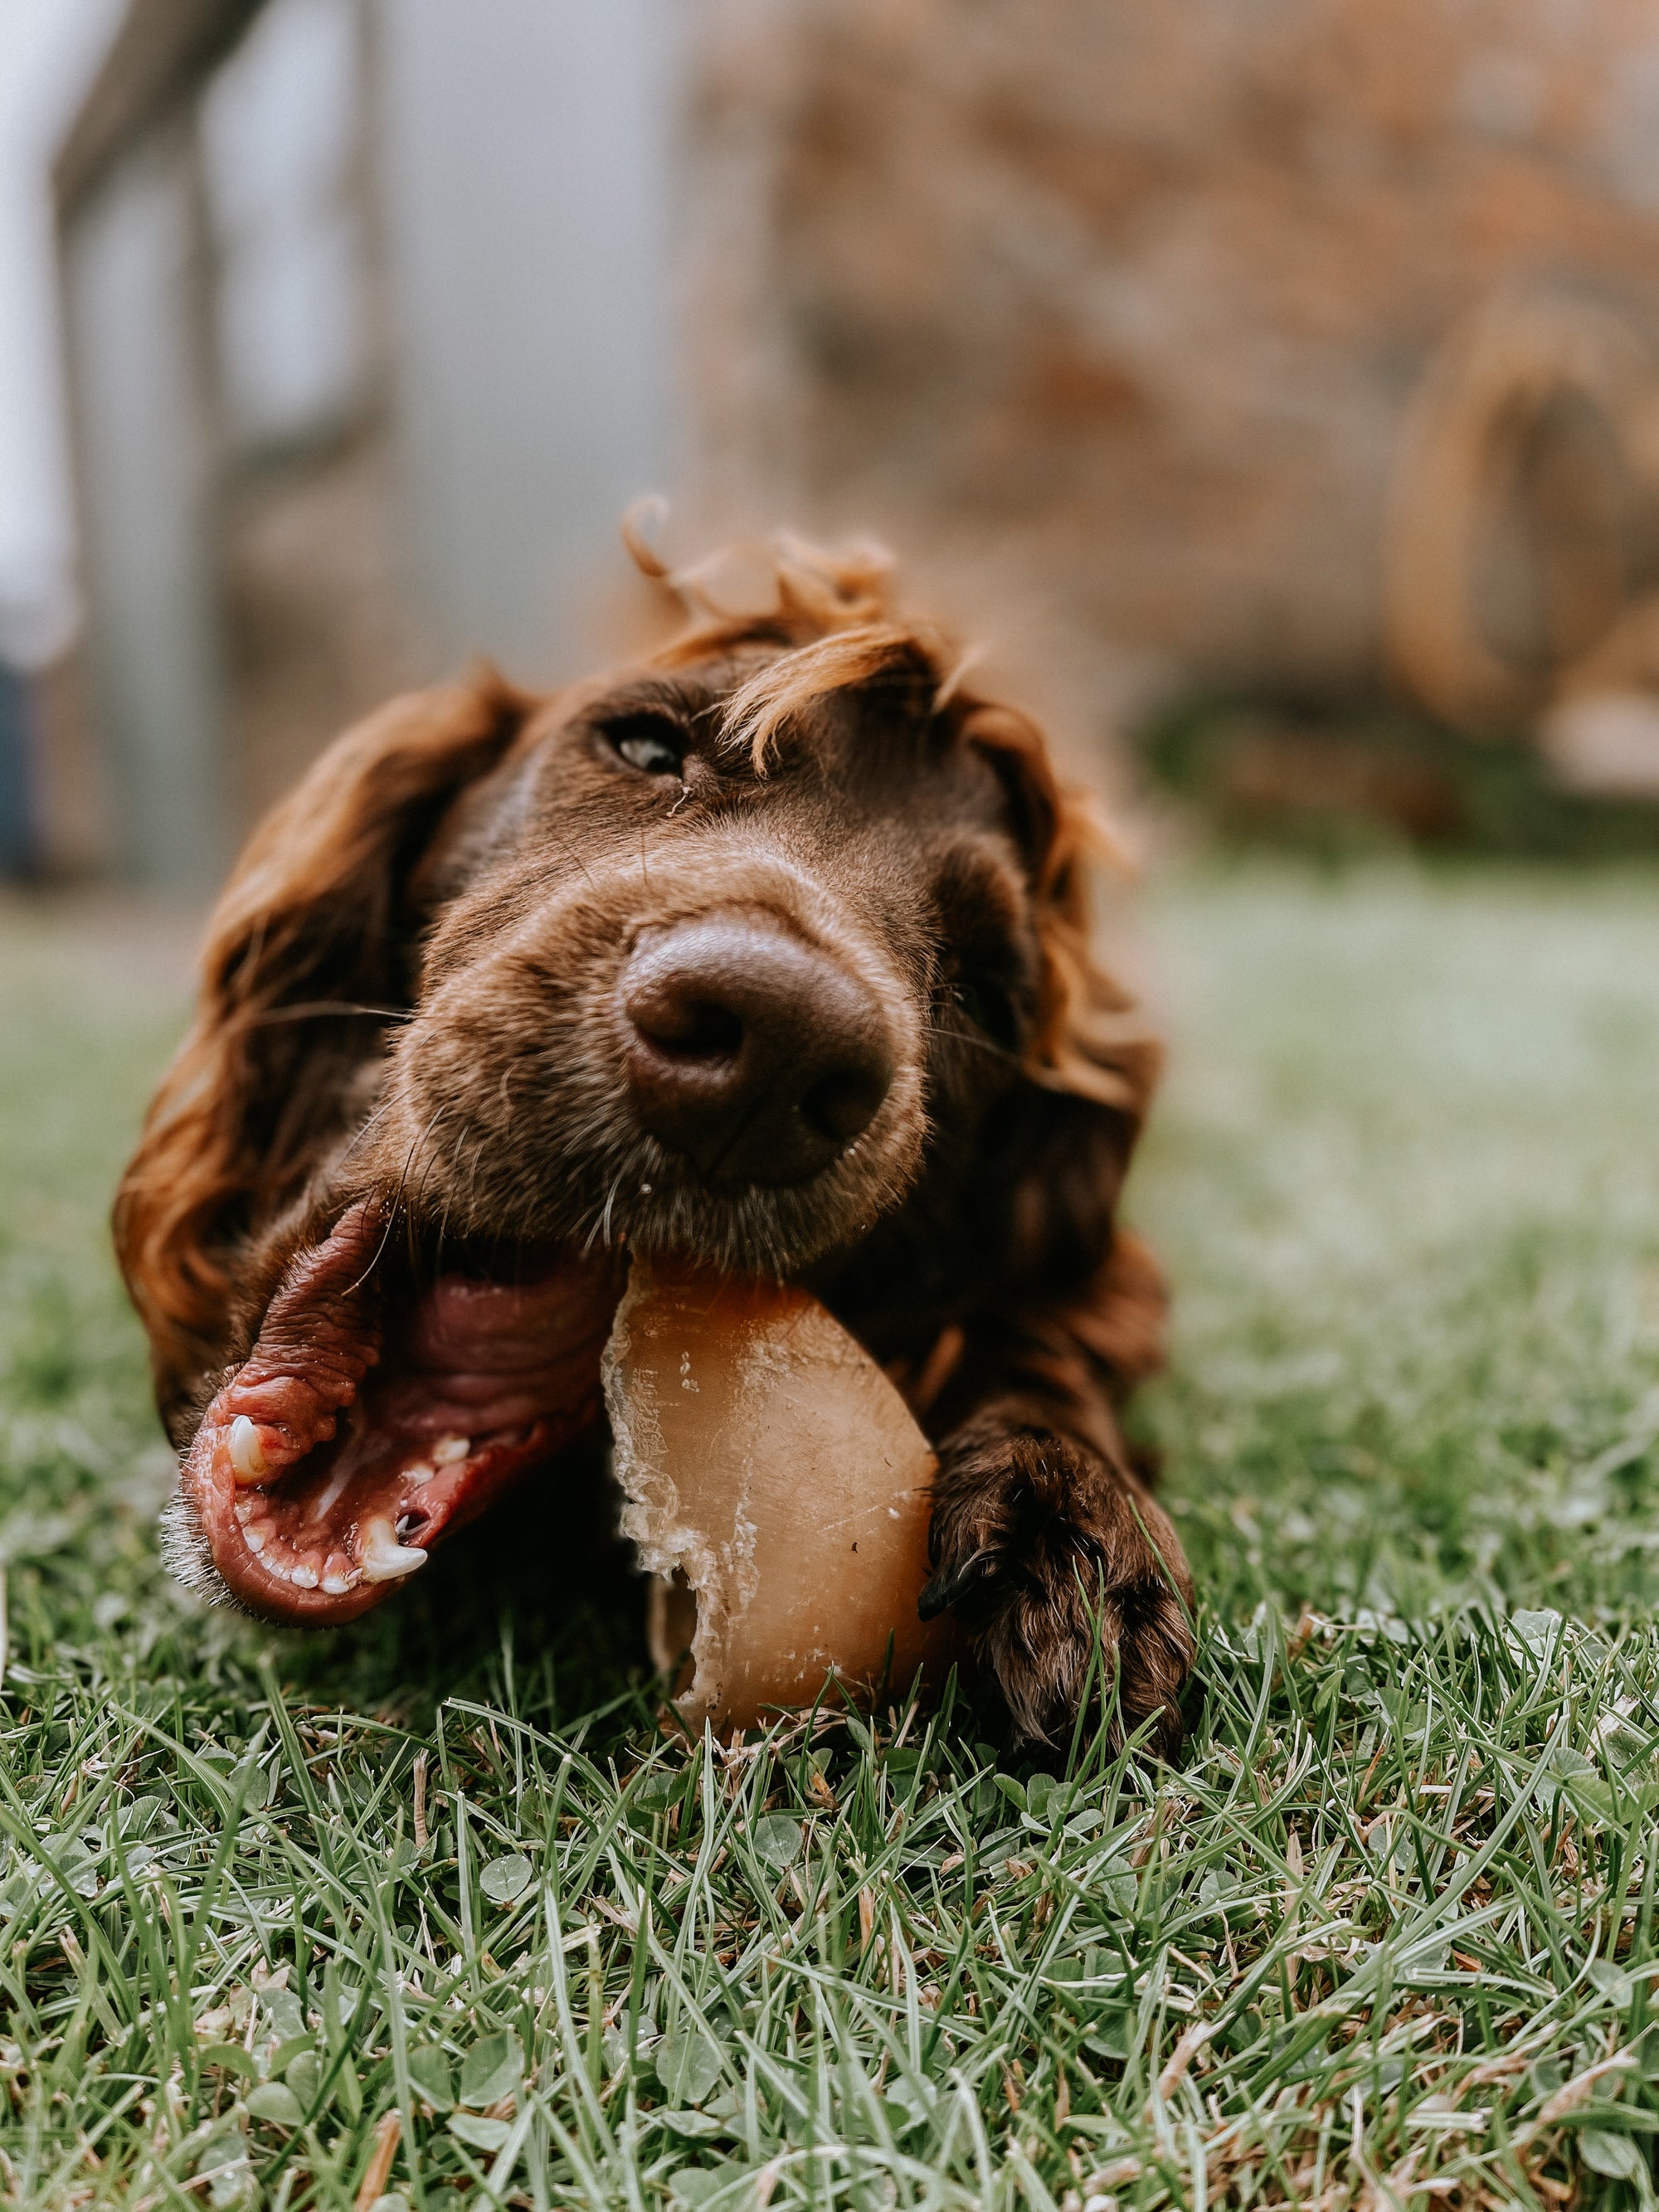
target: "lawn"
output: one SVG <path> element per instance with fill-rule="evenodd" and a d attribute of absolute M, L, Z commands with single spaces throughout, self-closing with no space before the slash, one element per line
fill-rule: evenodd
<path fill-rule="evenodd" d="M 1203 1590 L 1201 1707 L 1178 1772 L 1107 1754 L 1097 1734 L 1001 1768 L 965 1706 L 787 1725 L 728 1754 L 662 1730 L 620 1582 L 572 1576 L 545 1498 L 507 1509 L 362 1626 L 307 1642 L 202 1611 L 158 1572 L 153 1519 L 169 1474 L 101 1227 L 110 1183 L 179 1015 L 171 933 L 94 916 L 0 915 L 0 1536 L 10 1621 L 0 1727 L 0 2189 L 24 2207 L 592 2206 L 1356 2206 L 1649 2204 L 1659 2099 L 1654 1820 L 1659 1783 L 1659 878 L 1370 867 L 1335 875 L 1266 865 L 1178 874 L 1146 900 L 1148 957 L 1175 1043 L 1169 1085 L 1130 1196 L 1178 1285 L 1176 1364 L 1142 1408 Z"/>

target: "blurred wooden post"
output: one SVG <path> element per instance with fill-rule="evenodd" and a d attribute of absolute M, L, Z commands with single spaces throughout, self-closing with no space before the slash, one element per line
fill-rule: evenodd
<path fill-rule="evenodd" d="M 88 623 L 87 659 L 117 852 L 127 872 L 160 887 L 205 887 L 221 873 L 232 835 L 218 597 L 213 401 L 206 333 L 210 307 L 191 93 L 255 15 L 260 0 L 131 0 L 96 80 L 59 153 L 55 171 Z"/>
<path fill-rule="evenodd" d="M 678 439 L 672 327 L 679 0 L 134 0 L 57 166 L 95 718 L 129 871 L 181 888 L 216 878 L 235 831 L 344 723 L 392 690 L 487 652 L 524 681 L 547 681 L 595 659 L 592 617 L 626 574 L 617 527 L 640 495 L 672 487 Z M 345 191 L 316 130 L 331 83 L 356 146 Z M 325 338 L 337 322 L 342 374 L 287 341 Z M 333 253 L 344 286 L 309 282 Z M 316 161 L 317 173 L 285 171 L 283 155 Z"/>
<path fill-rule="evenodd" d="M 228 836 L 214 538 L 212 432 L 202 346 L 201 259 L 190 143 L 182 132 L 166 131 L 117 164 L 82 206 L 66 239 L 68 325 L 76 372 L 76 410 L 82 477 L 82 560 L 88 603 L 88 659 L 94 706 L 104 740 L 117 849 L 128 872 L 155 885 L 184 889 L 210 885 L 223 869 Z"/>

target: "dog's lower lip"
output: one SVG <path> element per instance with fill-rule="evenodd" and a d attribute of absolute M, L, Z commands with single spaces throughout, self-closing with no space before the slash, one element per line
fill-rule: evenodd
<path fill-rule="evenodd" d="M 341 1528 L 328 1515 L 341 1501 L 326 1481 L 308 1511 L 285 1515 L 279 1477 L 252 1487 L 227 1480 L 228 1452 L 221 1436 L 195 1486 L 197 1503 L 216 1568 L 233 1597 L 260 1612 L 315 1620 L 349 1619 L 426 1566 L 433 1544 L 556 1446 L 557 1438 L 545 1421 L 477 1441 L 455 1437 L 387 1476 L 375 1477 L 375 1492 L 388 1501 L 378 1510 L 366 1510 Z M 442 1465 L 433 1464 L 445 1444 L 450 1447 Z"/>
<path fill-rule="evenodd" d="M 568 1256 L 526 1283 L 511 1263 L 507 1279 L 446 1275 L 420 1282 L 376 1278 L 379 1218 L 359 1206 L 291 1264 L 268 1306 L 252 1352 L 210 1403 L 185 1461 L 178 1538 L 198 1530 L 219 1590 L 258 1613 L 311 1622 L 349 1620 L 426 1565 L 433 1545 L 489 1504 L 514 1480 L 550 1457 L 599 1411 L 599 1359 L 620 1286 L 612 1259 Z"/>
<path fill-rule="evenodd" d="M 261 1571 L 305 1592 L 319 1589 L 327 1596 L 344 1595 L 363 1583 L 377 1583 L 402 1578 L 427 1564 L 428 1550 L 403 1543 L 401 1524 L 425 1525 L 425 1515 L 376 1516 L 365 1520 L 355 1538 L 338 1547 L 324 1541 L 303 1552 L 289 1545 L 281 1553 L 272 1552 L 274 1533 L 269 1515 L 261 1517 L 255 1502 L 244 1497 L 232 1509 L 247 1550 L 258 1559 Z"/>

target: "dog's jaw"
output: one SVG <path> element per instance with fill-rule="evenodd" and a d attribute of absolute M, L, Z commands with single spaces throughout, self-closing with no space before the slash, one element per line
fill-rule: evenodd
<path fill-rule="evenodd" d="M 529 1282 L 447 1277 L 417 1285 L 380 1264 L 386 1224 L 379 1208 L 360 1201 L 289 1263 L 263 1316 L 252 1347 L 212 1395 L 183 1460 L 179 1489 L 163 1524 L 170 1565 L 189 1588 L 264 1617 L 325 1625 L 356 1618 L 425 1565 L 431 1548 L 557 1452 L 599 1413 L 599 1359 L 622 1282 L 618 1270 L 569 1255 Z"/>

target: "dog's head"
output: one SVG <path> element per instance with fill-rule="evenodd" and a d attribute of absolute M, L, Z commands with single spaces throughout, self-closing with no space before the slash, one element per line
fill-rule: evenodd
<path fill-rule="evenodd" d="M 598 1359 L 625 1249 L 782 1278 L 852 1251 L 929 1184 L 935 1210 L 958 1182 L 1006 1249 L 990 1257 L 1005 1272 L 1097 1263 L 1152 1066 L 1120 995 L 1089 963 L 1081 878 L 1088 817 L 1058 787 L 1035 726 L 967 690 L 945 641 L 895 616 L 879 562 L 782 552 L 775 607 L 757 619 L 702 611 L 675 644 L 633 672 L 538 702 L 489 680 L 396 702 L 339 741 L 254 837 L 213 920 L 199 1018 L 156 1102 L 116 1209 L 122 1264 L 152 1339 L 161 1407 L 187 1456 L 181 1530 L 246 1603 L 321 1618 L 361 1611 L 441 1533 L 593 1414 Z"/>

